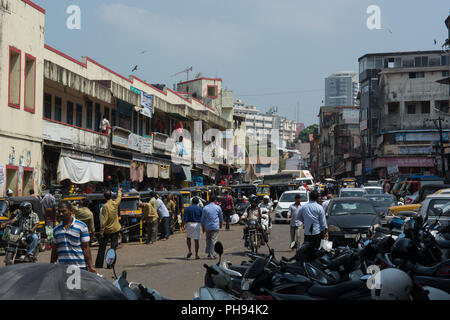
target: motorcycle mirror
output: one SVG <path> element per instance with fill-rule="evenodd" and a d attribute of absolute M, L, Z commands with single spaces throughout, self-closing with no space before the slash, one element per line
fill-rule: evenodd
<path fill-rule="evenodd" d="M 106 257 L 105 259 L 107 267 L 109 268 L 114 266 L 116 261 L 116 254 L 115 249 L 111 248 L 107 250 Z"/>
<path fill-rule="evenodd" d="M 224 254 L 223 253 L 223 246 L 221 242 L 219 241 L 217 242 L 216 243 L 214 247 L 215 252 L 220 255 Z"/>

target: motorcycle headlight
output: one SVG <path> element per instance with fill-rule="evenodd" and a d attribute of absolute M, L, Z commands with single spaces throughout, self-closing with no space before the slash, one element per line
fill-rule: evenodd
<path fill-rule="evenodd" d="M 338 226 L 334 225 L 330 225 L 328 228 L 329 231 L 332 232 L 340 232 L 341 230 Z"/>
<path fill-rule="evenodd" d="M 254 279 L 247 278 L 243 278 L 241 282 L 241 290 L 246 291 L 248 291 L 249 290 L 251 286 L 254 281 Z"/>

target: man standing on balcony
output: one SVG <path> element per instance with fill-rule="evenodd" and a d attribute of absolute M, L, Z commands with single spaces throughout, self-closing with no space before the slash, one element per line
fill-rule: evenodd
<path fill-rule="evenodd" d="M 108 128 L 110 127 L 110 123 L 108 119 L 107 119 L 105 115 L 103 115 L 102 118 L 101 123 L 100 121 L 100 126 L 99 126 L 102 133 L 106 133 Z"/>

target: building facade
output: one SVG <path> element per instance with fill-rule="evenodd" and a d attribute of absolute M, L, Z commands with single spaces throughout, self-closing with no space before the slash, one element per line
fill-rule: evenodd
<path fill-rule="evenodd" d="M 325 106 L 353 106 L 358 105 L 357 95 L 359 90 L 358 74 L 355 72 L 338 72 L 334 73 L 325 79 Z"/>

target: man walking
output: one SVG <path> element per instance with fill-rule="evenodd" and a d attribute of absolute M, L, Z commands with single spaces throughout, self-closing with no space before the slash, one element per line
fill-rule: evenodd
<path fill-rule="evenodd" d="M 301 195 L 298 193 L 295 197 L 295 203 L 290 206 L 287 215 L 287 222 L 290 223 L 290 231 L 291 241 L 290 248 L 292 249 L 300 247 L 303 243 L 304 239 L 303 223 L 297 219 L 301 206 Z"/>
<path fill-rule="evenodd" d="M 194 239 L 195 245 L 195 259 L 199 259 L 198 251 L 199 249 L 199 242 L 200 238 L 201 228 L 202 208 L 199 207 L 199 198 L 194 197 L 190 206 L 185 209 L 183 220 L 183 228 L 185 228 L 187 235 L 187 241 L 188 253 L 186 257 L 188 260 L 192 256 L 191 245 L 191 239 Z"/>
<path fill-rule="evenodd" d="M 104 193 L 104 196 L 107 201 L 102 209 L 102 224 L 99 236 L 99 247 L 96 260 L 95 267 L 98 268 L 103 268 L 104 257 L 107 244 L 111 239 L 111 248 L 116 249 L 118 244 L 118 239 L 121 228 L 119 221 L 119 207 L 121 200 L 122 194 L 122 190 L 119 186 L 118 191 L 117 199 L 112 201 L 112 194 L 110 190 L 106 190 Z"/>
<path fill-rule="evenodd" d="M 221 207 L 215 204 L 215 196 L 211 195 L 210 203 L 203 208 L 201 220 L 202 227 L 203 233 L 206 233 L 206 244 L 205 253 L 208 254 L 208 259 L 214 259 L 217 257 L 214 253 L 214 246 L 218 238 L 218 234 L 220 229 L 222 229 L 223 219 L 223 215 Z"/>
<path fill-rule="evenodd" d="M 229 230 L 230 226 L 230 218 L 233 212 L 234 208 L 234 204 L 233 199 L 229 194 L 229 193 L 227 189 L 225 189 L 224 193 L 224 197 L 222 198 L 221 205 L 222 210 L 224 215 L 224 219 L 226 223 L 226 230 Z"/>
<path fill-rule="evenodd" d="M 328 239 L 328 228 L 325 215 L 325 212 L 322 206 L 317 203 L 317 201 L 319 198 L 319 193 L 316 191 L 312 191 L 310 194 L 310 201 L 306 204 L 301 207 L 298 214 L 296 219 L 302 222 L 304 226 L 305 233 L 304 240 L 306 242 L 312 242 L 317 249 L 320 245 L 321 239 Z"/>
<path fill-rule="evenodd" d="M 81 205 L 78 207 L 73 207 L 73 211 L 75 215 L 75 218 L 84 223 L 87 225 L 90 235 L 90 236 L 92 240 L 95 232 L 94 221 L 94 217 L 92 211 L 88 208 L 89 202 L 90 201 L 86 198 L 85 198 L 81 200 Z"/>
<path fill-rule="evenodd" d="M 53 189 L 50 189 L 49 193 L 46 194 L 41 201 L 42 210 L 45 214 L 46 222 L 52 227 L 53 227 L 56 221 L 56 200 L 54 196 L 54 192 L 55 193 Z"/>
<path fill-rule="evenodd" d="M 57 260 L 60 264 L 74 265 L 82 269 L 95 273 L 97 272 L 93 267 L 92 258 L 89 243 L 90 240 L 88 228 L 85 223 L 82 222 L 72 216 L 72 205 L 68 202 L 61 202 L 58 208 L 58 212 L 61 222 L 53 230 L 53 246 L 51 254 L 51 263 L 56 263 Z"/>
<path fill-rule="evenodd" d="M 147 224 L 146 225 L 147 238 L 145 242 L 145 244 L 153 244 L 156 240 L 158 229 L 158 219 L 159 219 L 156 208 L 150 203 L 144 203 L 141 201 L 139 201 L 138 205 L 141 209 L 142 207 L 143 217 L 143 222 Z"/>
<path fill-rule="evenodd" d="M 169 228 L 170 224 L 170 214 L 168 210 L 163 201 L 159 198 L 157 198 L 156 201 L 156 205 L 158 215 L 161 220 L 162 226 L 162 233 L 160 239 L 161 240 L 166 241 L 169 237 L 170 232 Z"/>

